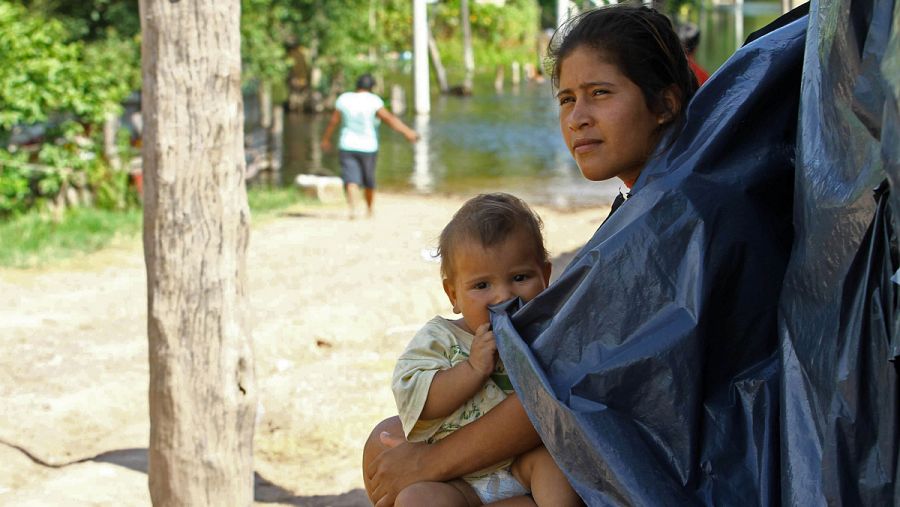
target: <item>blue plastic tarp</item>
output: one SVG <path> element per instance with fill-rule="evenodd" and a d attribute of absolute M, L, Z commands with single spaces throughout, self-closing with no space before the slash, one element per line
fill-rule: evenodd
<path fill-rule="evenodd" d="M 889 215 L 897 194 L 882 189 L 882 218 L 876 220 L 872 188 L 881 180 L 898 181 L 897 73 L 886 79 L 885 72 L 897 68 L 897 13 L 892 2 L 839 2 L 812 6 L 812 14 L 761 35 L 734 54 L 689 103 L 684 131 L 644 169 L 629 198 L 599 229 L 550 288 L 523 307 L 513 302 L 494 309 L 492 321 L 500 353 L 522 403 L 550 452 L 588 505 L 871 505 L 900 504 L 896 490 L 898 443 L 896 284 L 884 278 L 896 271 L 896 223 Z M 877 240 L 862 241 L 870 222 Z"/>

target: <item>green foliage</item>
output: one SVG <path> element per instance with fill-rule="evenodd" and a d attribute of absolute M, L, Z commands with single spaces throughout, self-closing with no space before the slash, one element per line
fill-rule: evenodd
<path fill-rule="evenodd" d="M 20 268 L 40 266 L 50 262 L 82 253 L 87 253 L 98 250 L 108 245 L 117 237 L 134 237 L 140 232 L 142 220 L 141 210 L 135 209 L 124 212 L 85 208 L 74 208 L 67 211 L 60 221 L 44 213 L 31 212 L 0 223 L 0 243 L 5 247 L 0 249 L 0 266 Z"/>
<path fill-rule="evenodd" d="M 28 149 L 18 148 L 13 151 L 0 148 L 0 219 L 19 215 L 33 208 L 42 208 L 44 203 L 53 198 L 64 188 L 88 190 L 93 197 L 93 204 L 100 209 L 120 210 L 137 204 L 137 197 L 129 187 L 128 173 L 120 170 L 113 170 L 101 156 L 99 143 L 87 133 L 81 124 L 69 121 L 48 130 L 47 137 L 54 140 Z M 122 131 L 123 140 L 127 141 L 127 132 Z"/>
<path fill-rule="evenodd" d="M 81 254 L 93 252 L 109 245 L 118 238 L 129 239 L 137 236 L 142 227 L 142 211 L 133 207 L 122 211 L 86 208 L 74 208 L 67 210 L 61 219 L 55 219 L 48 214 L 34 211 L 19 215 L 0 223 L 0 266 L 18 268 L 36 267 Z M 318 202 L 302 195 L 292 188 L 269 189 L 265 188 L 249 188 L 248 197 L 255 224 L 272 216 L 278 211 L 297 204 L 318 206 Z"/>
<path fill-rule="evenodd" d="M 123 99 L 139 86 L 140 66 L 135 64 L 139 55 L 137 37 L 123 38 L 112 28 L 107 28 L 107 36 L 89 43 L 72 38 L 71 29 L 80 25 L 64 15 L 54 20 L 13 2 L 0 0 L 0 142 L 8 143 L 15 128 L 35 124 L 42 125 L 41 143 L 24 149 L 13 145 L 0 149 L 0 217 L 19 214 L 52 198 L 64 188 L 101 188 L 97 205 L 116 208 L 123 208 L 126 195 L 123 182 L 127 175 L 113 175 L 100 157 L 100 150 L 96 138 L 107 115 L 119 113 Z M 110 195 L 119 190 L 119 197 Z"/>
<path fill-rule="evenodd" d="M 70 35 L 61 21 L 43 17 L 9 1 L 0 1 L 0 131 L 8 131 L 16 125 L 46 122 L 55 114 L 70 114 L 90 122 L 101 122 L 107 113 L 118 111 L 120 102 L 137 86 L 140 68 L 127 64 L 135 60 L 137 53 L 136 40 L 111 38 L 89 46 L 82 41 L 68 41 Z"/>
<path fill-rule="evenodd" d="M 242 77 L 245 82 L 257 81 L 272 82 L 282 80 L 287 73 L 291 63 L 285 48 L 285 42 L 290 35 L 288 28 L 294 16 L 287 2 L 276 0 L 242 0 L 241 39 L 243 64 Z"/>
<path fill-rule="evenodd" d="M 412 49 L 412 6 L 410 0 L 242 0 L 242 36 L 245 82 L 264 81 L 275 84 L 287 74 L 285 47 L 304 47 L 313 60 L 311 64 L 323 71 L 323 91 L 336 80 L 343 81 L 343 88 L 362 72 L 382 70 L 386 58 Z M 472 0 L 470 8 L 476 63 L 481 68 L 493 68 L 496 64 L 532 60 L 536 52 L 535 41 L 539 27 L 540 7 L 536 0 L 507 0 L 504 6 L 477 3 Z M 462 65 L 459 0 L 444 0 L 430 7 L 430 20 L 445 64 L 449 67 Z"/>
<path fill-rule="evenodd" d="M 24 164 L 26 156 L 24 153 L 12 154 L 5 152 L 0 152 L 0 217 L 18 215 L 32 206 L 34 197 L 31 188 L 32 173 Z"/>
<path fill-rule="evenodd" d="M 84 40 L 89 42 L 106 39 L 112 34 L 128 39 L 136 37 L 140 33 L 139 0 L 20 0 L 16 3 L 23 5 L 31 12 L 40 12 L 51 18 L 58 20 L 65 26 L 72 40 Z"/>
<path fill-rule="evenodd" d="M 0 129 L 9 130 L 13 125 L 34 123 L 47 120 L 49 112 L 63 109 L 76 101 L 72 96 L 70 83 L 74 82 L 80 47 L 64 43 L 66 33 L 61 23 L 54 20 L 42 20 L 28 15 L 24 8 L 7 2 L 0 2 Z"/>
<path fill-rule="evenodd" d="M 505 64 L 515 61 L 526 62 L 535 60 L 537 51 L 537 36 L 539 31 L 540 7 L 535 0 L 507 0 L 503 6 L 488 4 L 480 4 L 470 0 L 469 9 L 476 65 L 484 71 L 500 64 Z M 462 65 L 462 44 L 460 8 L 460 0 L 448 0 L 438 3 L 434 10 L 434 31 L 444 64 L 449 67 Z"/>
<path fill-rule="evenodd" d="M 96 207 L 122 210 L 135 201 L 125 173 L 112 170 L 100 154 L 100 126 L 108 115 L 120 113 L 122 100 L 140 88 L 140 18 L 137 0 L 0 0 L 0 219 L 13 217 L 42 206 L 66 188 L 91 189 Z M 410 0 L 242 0 L 241 30 L 244 83 L 250 86 L 269 85 L 278 99 L 283 98 L 286 79 L 292 65 L 288 50 L 300 47 L 312 58 L 311 66 L 323 71 L 322 91 L 343 80 L 342 89 L 363 71 L 382 72 L 397 55 L 412 49 L 412 6 Z M 540 14 L 539 0 L 506 0 L 504 7 L 469 1 L 476 63 L 482 72 L 491 70 L 496 64 L 533 59 Z M 448 70 L 453 74 L 462 67 L 461 31 L 459 25 L 459 0 L 443 0 L 429 7 L 431 23 Z M 36 146 L 20 147 L 11 145 L 17 131 L 36 125 L 44 129 Z"/>
<path fill-rule="evenodd" d="M 376 29 L 375 37 L 382 53 L 399 52 L 411 49 L 413 37 L 413 26 L 412 5 L 409 0 L 380 0 L 376 13 Z"/>

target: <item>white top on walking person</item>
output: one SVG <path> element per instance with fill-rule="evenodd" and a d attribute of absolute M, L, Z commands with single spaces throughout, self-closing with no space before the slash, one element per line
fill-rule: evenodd
<path fill-rule="evenodd" d="M 323 135 L 321 146 L 323 150 L 328 151 L 332 149 L 331 139 L 337 126 L 341 125 L 338 148 L 345 193 L 350 209 L 350 218 L 355 218 L 355 195 L 362 186 L 369 216 L 372 214 L 375 184 L 375 170 L 378 147 L 377 128 L 382 121 L 401 134 L 410 142 L 417 142 L 418 134 L 385 108 L 383 100 L 371 91 L 375 85 L 375 79 L 369 74 L 363 74 L 357 81 L 355 91 L 342 93 L 337 99 L 333 113 Z"/>

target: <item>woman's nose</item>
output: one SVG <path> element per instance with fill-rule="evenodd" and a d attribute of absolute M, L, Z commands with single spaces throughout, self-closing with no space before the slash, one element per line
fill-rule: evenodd
<path fill-rule="evenodd" d="M 576 101 L 576 103 L 570 112 L 568 119 L 567 118 L 568 128 L 573 132 L 590 125 L 591 121 L 591 117 L 590 116 L 583 106 L 581 106 Z"/>

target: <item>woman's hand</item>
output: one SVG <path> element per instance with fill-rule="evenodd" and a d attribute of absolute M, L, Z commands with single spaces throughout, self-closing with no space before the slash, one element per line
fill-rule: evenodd
<path fill-rule="evenodd" d="M 407 443 L 403 437 L 403 431 L 399 418 L 395 416 L 383 421 L 376 426 L 366 443 L 363 454 L 364 480 L 370 500 L 378 507 L 390 507 L 402 489 L 416 482 L 429 481 L 447 481 L 479 470 L 508 458 L 519 455 L 539 445 L 541 441 L 516 395 L 511 395 L 478 419 L 433 444 Z"/>
<path fill-rule="evenodd" d="M 429 446 L 423 443 L 409 443 L 401 436 L 396 436 L 383 431 L 380 435 L 381 444 L 388 448 L 370 463 L 365 472 L 370 493 L 370 499 L 376 507 L 387 507 L 391 506 L 402 489 L 414 483 L 434 479 L 425 475 L 426 454 Z"/>

